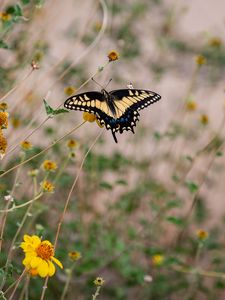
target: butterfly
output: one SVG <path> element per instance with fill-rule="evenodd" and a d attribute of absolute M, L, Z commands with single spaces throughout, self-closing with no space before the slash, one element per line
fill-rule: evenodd
<path fill-rule="evenodd" d="M 101 125 L 106 127 L 107 130 L 111 130 L 114 139 L 116 143 L 118 142 L 115 133 L 118 132 L 122 134 L 126 129 L 126 131 L 130 130 L 134 133 L 134 128 L 140 116 L 138 111 L 160 100 L 161 96 L 155 92 L 144 90 L 129 88 L 131 89 L 123 89 L 115 90 L 108 92 L 104 89 L 101 90 L 101 92 L 93 91 L 79 94 L 71 97 L 67 99 L 64 103 L 64 107 L 71 110 L 78 110 L 88 112 L 94 114 Z"/>

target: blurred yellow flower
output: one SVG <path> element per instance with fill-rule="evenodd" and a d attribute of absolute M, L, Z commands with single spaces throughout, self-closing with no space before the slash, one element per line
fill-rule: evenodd
<path fill-rule="evenodd" d="M 221 39 L 217 37 L 214 37 L 210 39 L 208 43 L 210 44 L 208 45 L 216 48 L 219 48 L 222 44 L 222 40 Z"/>
<path fill-rule="evenodd" d="M 94 284 L 98 286 L 102 286 L 105 282 L 105 281 L 102 277 L 98 277 L 94 280 Z"/>
<path fill-rule="evenodd" d="M 12 17 L 11 16 L 11 15 L 5 12 L 0 12 L 0 19 L 3 21 L 10 21 Z"/>
<path fill-rule="evenodd" d="M 196 102 L 192 100 L 188 100 L 186 104 L 186 109 L 189 111 L 195 111 L 197 108 L 197 103 Z"/>
<path fill-rule="evenodd" d="M 73 94 L 75 94 L 76 90 L 73 86 L 69 86 L 64 89 L 64 93 L 69 96 Z"/>
<path fill-rule="evenodd" d="M 206 64 L 206 62 L 207 62 L 205 57 L 202 55 L 198 55 L 195 57 L 195 61 L 198 66 L 200 66 Z"/>
<path fill-rule="evenodd" d="M 3 134 L 1 128 L 0 131 L 0 155 L 2 159 L 4 155 L 5 155 L 7 147 L 7 141 Z"/>
<path fill-rule="evenodd" d="M 159 266 L 163 264 L 164 260 L 164 256 L 160 254 L 155 254 L 157 255 L 153 255 L 151 260 L 153 265 L 155 266 Z"/>
<path fill-rule="evenodd" d="M 96 116 L 93 114 L 91 113 L 85 112 L 84 111 L 83 116 L 84 121 L 93 122 L 96 120 Z"/>
<path fill-rule="evenodd" d="M 8 127 L 8 113 L 6 112 L 0 111 L 0 126 L 3 130 L 4 129 Z"/>
<path fill-rule="evenodd" d="M 48 172 L 52 171 L 54 172 L 57 168 L 57 164 L 53 161 L 49 160 L 45 160 L 42 165 L 42 168 L 46 171 L 50 171 Z"/>
<path fill-rule="evenodd" d="M 70 149 L 76 148 L 78 144 L 78 143 L 75 139 L 71 139 L 67 141 L 67 147 Z"/>
<path fill-rule="evenodd" d="M 20 119 L 17 117 L 14 117 L 10 118 L 11 123 L 14 129 L 18 128 L 22 123 Z"/>
<path fill-rule="evenodd" d="M 59 260 L 54 257 L 54 248 L 50 241 L 46 240 L 42 241 L 39 237 L 35 235 L 31 236 L 27 235 L 24 235 L 24 242 L 22 242 L 20 246 L 23 250 L 25 254 L 25 257 L 23 261 L 23 264 L 26 268 L 29 273 L 34 276 L 38 275 L 41 277 L 53 276 L 55 273 L 55 266 L 53 262 L 59 266 L 60 268 L 64 268 L 62 264 Z"/>
<path fill-rule="evenodd" d="M 75 261 L 79 260 L 82 256 L 80 252 L 76 251 L 71 251 L 73 252 L 69 252 L 68 255 L 69 256 L 71 260 Z"/>
<path fill-rule="evenodd" d="M 0 110 L 4 111 L 8 109 L 8 104 L 6 102 L 2 102 L 1 104 L 0 102 Z"/>
<path fill-rule="evenodd" d="M 32 146 L 32 145 L 29 141 L 25 140 L 20 143 L 22 149 L 26 151 L 26 150 L 30 150 Z"/>
<path fill-rule="evenodd" d="M 208 115 L 204 114 L 203 113 L 200 117 L 200 120 L 201 124 L 206 125 L 209 123 L 209 119 Z"/>
<path fill-rule="evenodd" d="M 50 181 L 44 180 L 41 184 L 41 186 L 44 192 L 48 192 L 51 193 L 54 191 L 55 187 Z"/>
<path fill-rule="evenodd" d="M 208 232 L 204 230 L 200 229 L 199 229 L 196 234 L 198 235 L 196 236 L 200 239 L 199 240 L 203 241 L 207 239 L 208 237 Z"/>
<path fill-rule="evenodd" d="M 117 51 L 113 50 L 108 53 L 109 62 L 114 61 L 119 59 L 119 53 Z"/>

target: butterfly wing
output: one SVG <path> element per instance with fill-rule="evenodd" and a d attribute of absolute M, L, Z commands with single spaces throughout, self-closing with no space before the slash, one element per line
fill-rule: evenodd
<path fill-rule="evenodd" d="M 118 130 L 121 134 L 125 130 L 130 130 L 134 133 L 133 129 L 136 125 L 136 123 L 139 119 L 139 113 L 138 111 L 160 100 L 161 96 L 154 92 L 146 90 L 128 89 L 122 89 L 120 90 L 116 90 L 109 92 L 113 99 L 114 105 L 116 108 L 117 117 L 115 121 L 115 125 L 113 129 L 116 133 Z"/>
<path fill-rule="evenodd" d="M 133 127 L 135 127 L 136 123 L 139 119 L 139 113 L 138 111 L 160 100 L 161 96 L 152 91 L 132 89 L 122 89 L 109 92 L 111 104 L 115 107 L 115 111 L 110 110 L 110 106 L 108 105 L 106 100 L 103 94 L 99 92 L 94 91 L 80 94 L 73 96 L 69 98 L 65 101 L 64 106 L 68 109 L 84 111 L 95 114 L 101 125 L 105 125 L 106 129 L 111 131 L 116 143 L 117 139 L 115 133 L 119 131 L 121 133 L 125 130 L 130 130 L 134 133 Z"/>

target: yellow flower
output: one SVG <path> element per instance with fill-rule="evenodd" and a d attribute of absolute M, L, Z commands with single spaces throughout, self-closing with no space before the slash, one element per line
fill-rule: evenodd
<path fill-rule="evenodd" d="M 52 171 L 54 172 L 57 168 L 57 164 L 53 161 L 49 160 L 45 160 L 42 165 L 43 169 L 46 171 Z"/>
<path fill-rule="evenodd" d="M 200 121 L 202 125 L 207 125 L 209 123 L 209 119 L 208 115 L 204 114 L 203 113 L 200 117 Z"/>
<path fill-rule="evenodd" d="M 200 229 L 199 229 L 196 234 L 198 235 L 196 236 L 200 239 L 199 240 L 203 241 L 207 239 L 208 237 L 208 232 L 204 230 Z"/>
<path fill-rule="evenodd" d="M 73 148 L 77 147 L 78 144 L 76 140 L 72 139 L 71 139 L 67 141 L 67 146 L 69 149 L 73 149 Z"/>
<path fill-rule="evenodd" d="M 0 110 L 4 111 L 8 109 L 8 104 L 6 102 L 2 102 L 1 104 L 0 102 Z"/>
<path fill-rule="evenodd" d="M 20 143 L 22 149 L 26 151 L 31 149 L 32 145 L 29 141 L 25 140 Z"/>
<path fill-rule="evenodd" d="M 195 57 L 195 61 L 198 66 L 200 66 L 206 64 L 206 58 L 202 55 L 198 55 Z"/>
<path fill-rule="evenodd" d="M 11 119 L 11 123 L 14 129 L 18 128 L 21 124 L 22 123 L 20 119 L 17 117 L 12 117 Z"/>
<path fill-rule="evenodd" d="M 79 260 L 82 256 L 80 252 L 76 251 L 71 251 L 73 252 L 69 252 L 68 255 L 69 256 L 71 260 L 75 261 Z"/>
<path fill-rule="evenodd" d="M 94 280 L 94 284 L 98 286 L 102 286 L 105 282 L 105 281 L 102 277 L 98 277 Z"/>
<path fill-rule="evenodd" d="M 0 131 L 0 155 L 2 159 L 5 154 L 7 147 L 7 141 L 3 134 L 1 128 Z"/>
<path fill-rule="evenodd" d="M 119 59 L 119 53 L 117 51 L 113 50 L 108 53 L 109 62 L 114 61 Z"/>
<path fill-rule="evenodd" d="M 5 12 L 0 12 L 0 19 L 3 21 L 7 21 L 11 20 L 11 15 Z"/>
<path fill-rule="evenodd" d="M 43 190 L 43 191 L 48 192 L 50 193 L 54 191 L 55 187 L 50 181 L 44 180 L 41 184 L 41 186 Z"/>
<path fill-rule="evenodd" d="M 210 39 L 209 42 L 209 46 L 216 47 L 214 48 L 219 48 L 220 47 L 222 43 L 221 39 L 217 37 L 214 37 Z"/>
<path fill-rule="evenodd" d="M 8 127 L 8 114 L 9 113 L 0 111 L 0 127 L 5 129 L 6 128 Z"/>
<path fill-rule="evenodd" d="M 186 109 L 189 111 L 195 111 L 197 108 L 197 103 L 195 101 L 191 100 L 187 101 L 186 105 Z"/>
<path fill-rule="evenodd" d="M 84 111 L 83 116 L 84 121 L 93 122 L 96 120 L 96 116 L 93 114 L 86 112 L 85 113 Z"/>
<path fill-rule="evenodd" d="M 64 89 L 64 93 L 69 96 L 73 94 L 75 94 L 76 90 L 73 86 L 69 86 Z"/>
<path fill-rule="evenodd" d="M 53 262 L 59 266 L 60 268 L 64 268 L 62 264 L 59 260 L 54 257 L 54 248 L 50 241 L 46 240 L 42 241 L 39 237 L 35 235 L 31 236 L 27 235 L 24 235 L 24 242 L 22 242 L 20 246 L 23 250 L 25 254 L 25 257 L 23 261 L 23 264 L 26 268 L 29 273 L 34 276 L 38 275 L 41 277 L 53 276 L 55 273 L 55 266 Z"/>
<path fill-rule="evenodd" d="M 157 255 L 153 255 L 152 258 L 152 264 L 156 266 L 159 266 L 163 264 L 164 260 L 164 256 L 160 254 L 155 254 Z"/>

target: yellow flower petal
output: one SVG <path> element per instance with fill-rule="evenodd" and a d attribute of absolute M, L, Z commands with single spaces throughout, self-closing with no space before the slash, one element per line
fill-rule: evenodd
<path fill-rule="evenodd" d="M 61 269 L 63 269 L 63 265 L 62 264 L 59 260 L 54 257 L 51 257 L 51 260 L 57 264 Z"/>
<path fill-rule="evenodd" d="M 46 261 L 42 260 L 42 262 L 38 265 L 37 269 L 38 273 L 41 277 L 47 277 L 48 275 L 49 270 L 48 263 Z"/>
<path fill-rule="evenodd" d="M 22 264 L 26 266 L 30 265 L 31 257 L 25 257 L 22 263 L 24 263 Z"/>
<path fill-rule="evenodd" d="M 39 257 L 32 257 L 32 258 L 30 262 L 30 266 L 33 268 L 37 268 L 39 264 L 43 263 L 42 262 L 42 259 Z"/>
<path fill-rule="evenodd" d="M 56 271 L 54 264 L 50 261 L 48 261 L 49 268 L 48 272 L 48 276 L 53 276 L 55 273 L 55 269 Z"/>

